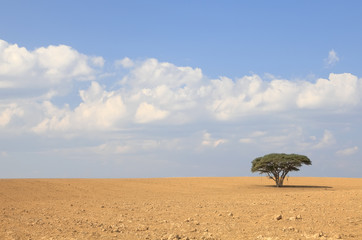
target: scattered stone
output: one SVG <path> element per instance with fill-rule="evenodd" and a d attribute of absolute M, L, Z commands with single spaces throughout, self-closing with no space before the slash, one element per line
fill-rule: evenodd
<path fill-rule="evenodd" d="M 342 236 L 340 234 L 336 234 L 335 237 L 337 239 L 342 239 Z"/>
<path fill-rule="evenodd" d="M 168 238 L 168 240 L 178 240 L 182 238 L 177 234 L 170 234 Z"/>
<path fill-rule="evenodd" d="M 320 232 L 315 234 L 312 236 L 315 238 L 320 238 L 325 236 L 323 232 Z"/>
<path fill-rule="evenodd" d="M 190 222 L 194 220 L 191 218 L 189 218 L 184 221 L 186 222 Z"/>
<path fill-rule="evenodd" d="M 147 226 L 141 225 L 137 227 L 137 231 L 146 231 L 150 228 Z"/>

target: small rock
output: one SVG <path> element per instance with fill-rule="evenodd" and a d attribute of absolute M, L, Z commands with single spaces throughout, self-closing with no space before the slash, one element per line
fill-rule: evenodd
<path fill-rule="evenodd" d="M 168 238 L 168 240 L 178 240 L 182 238 L 177 234 L 175 235 L 176 234 L 170 234 Z"/>
<path fill-rule="evenodd" d="M 279 215 L 275 215 L 274 218 L 276 220 L 281 220 L 282 219 L 282 215 L 280 213 Z"/>
<path fill-rule="evenodd" d="M 137 231 L 146 231 L 150 228 L 147 226 L 141 225 L 137 227 Z"/>
<path fill-rule="evenodd" d="M 229 216 L 233 216 L 233 213 L 230 212 L 228 215 Z"/>
<path fill-rule="evenodd" d="M 340 234 L 336 234 L 335 237 L 337 239 L 342 239 L 342 236 Z"/>
<path fill-rule="evenodd" d="M 297 215 L 295 218 L 295 219 L 300 220 L 302 219 L 302 216 L 301 215 Z"/>

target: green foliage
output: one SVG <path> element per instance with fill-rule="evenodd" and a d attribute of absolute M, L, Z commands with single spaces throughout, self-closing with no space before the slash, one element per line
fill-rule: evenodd
<path fill-rule="evenodd" d="M 252 161 L 252 165 L 251 172 L 258 172 L 261 174 L 266 174 L 272 179 L 276 182 L 276 186 L 279 187 L 283 186 L 284 179 L 290 171 L 299 171 L 299 169 L 303 164 L 308 165 L 312 164 L 311 160 L 307 157 L 303 155 L 294 154 L 276 153 L 271 153 L 273 154 L 268 154 L 262 157 L 258 157 Z"/>

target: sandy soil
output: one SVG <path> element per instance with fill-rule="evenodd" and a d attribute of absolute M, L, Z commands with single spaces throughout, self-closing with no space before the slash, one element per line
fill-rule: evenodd
<path fill-rule="evenodd" d="M 0 179 L 0 239 L 160 239 L 313 239 L 362 239 L 362 179 L 320 178 L 290 178 L 285 184 L 290 187 L 280 188 L 272 187 L 273 182 L 264 177 L 239 178 L 175 178 L 153 179 Z"/>

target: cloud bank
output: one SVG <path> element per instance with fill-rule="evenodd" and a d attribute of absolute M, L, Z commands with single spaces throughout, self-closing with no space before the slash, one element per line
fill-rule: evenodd
<path fill-rule="evenodd" d="M 65 146 L 67 139 L 78 139 L 81 145 L 67 152 L 80 155 L 82 151 L 101 156 L 107 153 L 111 155 L 123 154 L 131 158 L 138 154 L 163 152 L 167 156 L 175 151 L 193 152 L 198 154 L 216 151 L 226 151 L 235 152 L 244 147 L 246 152 L 291 151 L 305 151 L 313 152 L 334 147 L 348 134 L 337 128 L 334 119 L 342 119 L 346 116 L 360 115 L 362 90 L 362 79 L 350 73 L 330 73 L 328 78 L 318 78 L 313 81 L 286 79 L 273 77 L 266 79 L 254 74 L 232 79 L 225 76 L 210 78 L 203 74 L 202 69 L 186 66 L 179 66 L 166 62 L 161 62 L 156 59 L 134 60 L 126 57 L 109 64 L 101 56 L 87 56 L 68 46 L 63 45 L 43 47 L 31 50 L 0 40 L 0 132 L 6 134 L 29 135 L 35 137 L 57 139 L 57 146 Z M 351 156 L 358 153 L 358 146 L 352 141 L 353 146 L 335 152 L 337 156 Z M 355 121 L 343 119 L 346 129 L 358 127 Z M 332 50 L 327 64 L 333 64 L 339 60 L 336 53 Z M 8 149 L 1 150 L 9 158 Z"/>
<path fill-rule="evenodd" d="M 72 109 L 67 104 L 63 107 L 55 106 L 51 99 L 58 94 L 48 94 L 48 99 L 41 98 L 29 101 L 38 110 L 43 119 L 29 129 L 39 134 L 43 134 L 49 131 L 107 130 L 131 124 L 145 124 L 159 122 L 163 124 L 179 124 L 202 121 L 232 121 L 246 119 L 252 116 L 262 116 L 268 114 L 288 114 L 310 110 L 326 112 L 344 112 L 353 111 L 361 106 L 362 80 L 350 73 L 335 74 L 331 73 L 327 79 L 321 78 L 314 82 L 279 79 L 263 80 L 260 76 L 255 74 L 235 79 L 224 77 L 216 79 L 208 79 L 199 68 L 179 67 L 171 63 L 161 62 L 155 59 L 148 59 L 137 62 L 127 58 L 114 62 L 117 67 L 121 67 L 128 71 L 121 79 L 112 91 L 108 91 L 106 85 L 101 85 L 102 79 L 97 79 L 97 72 L 101 71 L 104 61 L 102 57 L 91 57 L 80 53 L 68 46 L 63 45 L 43 47 L 30 51 L 15 44 L 9 44 L 1 39 L 0 44 L 0 85 L 3 90 L 16 89 L 20 90 L 25 88 L 36 93 L 36 89 L 45 89 L 48 93 L 54 91 L 62 85 L 71 85 L 78 81 L 92 80 L 88 88 L 78 90 L 80 100 L 79 105 Z M 25 113 L 30 111 L 28 102 L 4 98 L 0 110 L 0 126 L 4 127 L 10 123 L 13 118 L 28 117 Z"/>

